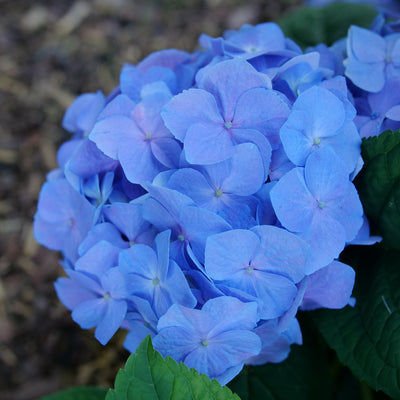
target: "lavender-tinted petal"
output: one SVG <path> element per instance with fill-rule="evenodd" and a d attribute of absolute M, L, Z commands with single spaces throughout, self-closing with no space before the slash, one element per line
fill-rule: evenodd
<path fill-rule="evenodd" d="M 204 90 L 198 89 L 189 89 L 172 98 L 161 113 L 163 119 L 165 124 L 175 137 L 181 141 L 184 141 L 187 131 L 193 124 L 202 123 L 223 123 L 223 118 L 213 95 Z"/>
<path fill-rule="evenodd" d="M 295 235 L 281 228 L 263 225 L 254 227 L 251 231 L 257 234 L 260 238 L 261 248 L 253 260 L 253 264 L 271 272 L 277 273 L 288 277 L 296 283 L 300 281 L 305 276 L 305 266 L 309 250 L 307 243 Z"/>
<path fill-rule="evenodd" d="M 233 147 L 232 139 L 227 129 L 225 129 L 221 123 L 221 125 L 206 123 L 196 123 L 189 128 L 186 135 L 184 144 L 185 154 L 187 161 L 192 164 L 213 164 L 224 160 L 228 158 L 232 155 Z"/>
<path fill-rule="evenodd" d="M 217 377 L 223 373 L 227 368 L 241 364 L 248 358 L 253 355 L 258 354 L 261 348 L 261 341 L 257 335 L 250 331 L 235 329 L 235 330 L 223 332 L 215 336 L 208 339 L 209 345 L 204 347 L 200 344 L 198 350 L 188 354 L 184 359 L 185 364 L 190 368 L 194 368 L 201 373 L 205 373 L 212 378 Z"/>
<path fill-rule="evenodd" d="M 310 275 L 308 281 L 306 292 L 305 292 L 301 306 L 301 310 L 311 310 L 322 307 L 326 308 L 337 309 L 342 308 L 348 304 L 354 286 L 355 274 L 354 270 L 349 266 L 338 261 L 333 261 L 332 263 Z"/>
<path fill-rule="evenodd" d="M 161 328 L 158 326 L 159 333 L 153 338 L 153 345 L 155 349 L 161 353 L 164 357 L 167 356 L 174 358 L 178 362 L 184 361 L 186 355 L 196 350 L 201 340 L 197 333 L 188 330 L 180 326 L 172 326 L 174 325 Z M 160 318 L 160 322 L 165 316 Z"/>
<path fill-rule="evenodd" d="M 105 222 L 105 223 L 98 224 L 92 227 L 85 238 L 80 245 L 78 249 L 80 257 L 82 256 L 92 247 L 97 243 L 103 240 L 108 242 L 119 248 L 124 248 L 128 247 L 128 243 L 122 239 L 121 234 L 112 223 Z"/>
<path fill-rule="evenodd" d="M 255 144 L 258 148 L 262 158 L 265 172 L 265 177 L 267 177 L 271 159 L 272 147 L 274 145 L 276 138 L 272 137 L 266 138 L 262 133 L 257 130 L 253 129 L 249 129 L 232 129 L 232 133 L 236 143 L 251 143 Z"/>
<path fill-rule="evenodd" d="M 281 126 L 289 114 L 289 107 L 283 96 L 278 92 L 264 88 L 254 88 L 243 93 L 238 100 L 233 120 L 236 127 L 253 128 L 258 130 L 267 136 L 272 136 L 278 132 Z"/>
<path fill-rule="evenodd" d="M 114 170 L 118 164 L 117 161 L 105 155 L 96 145 L 96 144 L 87 138 L 85 138 L 73 154 L 67 165 L 69 170 L 78 175 L 84 178 L 86 178 L 101 172 Z"/>
<path fill-rule="evenodd" d="M 229 230 L 231 227 L 225 220 L 214 213 L 198 207 L 186 206 L 188 207 L 183 208 L 179 215 L 179 219 L 183 228 L 184 228 L 193 251 L 195 255 L 200 262 L 204 262 L 204 250 L 207 237 L 213 234 Z"/>
<path fill-rule="evenodd" d="M 98 91 L 97 93 L 86 93 L 77 97 L 67 110 L 62 121 L 62 126 L 68 131 L 73 133 L 78 132 L 86 132 L 91 129 L 97 117 L 105 105 L 105 98 L 102 92 Z"/>
<path fill-rule="evenodd" d="M 152 153 L 157 160 L 166 167 L 171 168 L 177 168 L 179 164 L 179 160 L 180 156 L 182 150 L 180 144 L 172 137 L 161 137 L 155 139 L 151 141 L 151 149 Z"/>
<path fill-rule="evenodd" d="M 320 210 L 315 213 L 313 220 L 308 229 L 303 232 L 300 236 L 310 244 L 310 255 L 307 263 L 306 272 L 308 275 L 327 265 L 339 256 L 340 252 L 344 249 L 346 234 L 343 225 L 338 222 L 329 215 Z"/>
<path fill-rule="evenodd" d="M 385 117 L 395 121 L 400 121 L 400 105 L 397 105 L 392 107 L 386 112 Z"/>
<path fill-rule="evenodd" d="M 210 329 L 209 335 L 214 336 L 218 335 L 222 332 L 238 329 L 245 330 L 250 330 L 254 328 L 258 320 L 257 309 L 257 304 L 253 302 L 244 303 L 233 297 L 221 296 L 208 300 L 206 304 L 203 306 L 202 311 L 206 312 L 217 322 L 211 331 Z"/>
<path fill-rule="evenodd" d="M 95 294 L 79 284 L 72 279 L 62 277 L 58 278 L 54 285 L 58 297 L 65 307 L 72 311 L 76 307 L 81 303 L 90 300 L 94 299 L 97 297 Z"/>
<path fill-rule="evenodd" d="M 88 138 L 93 141 L 102 152 L 112 159 L 118 159 L 118 151 L 121 147 L 121 140 L 140 134 L 138 127 L 132 119 L 123 115 L 114 115 L 98 121 L 94 126 Z"/>
<path fill-rule="evenodd" d="M 307 160 L 305 168 L 305 179 L 307 187 L 317 201 L 323 202 L 327 204 L 331 199 L 331 201 L 344 195 L 348 186 L 347 183 L 349 182 L 348 173 L 344 164 L 330 147 L 323 147 L 311 154 Z"/>
<path fill-rule="evenodd" d="M 75 267 L 77 271 L 88 273 L 96 276 L 100 279 L 102 276 L 109 269 L 116 266 L 118 262 L 118 256 L 121 250 L 121 249 L 117 247 L 106 241 L 102 240 L 89 249 L 84 255 L 77 260 Z"/>
<path fill-rule="evenodd" d="M 337 135 L 330 137 L 324 139 L 321 147 L 330 146 L 344 163 L 345 163 L 347 171 L 350 173 L 354 171 L 357 165 L 358 160 L 360 156 L 361 142 L 361 138 L 359 133 L 355 125 L 351 120 L 345 124 L 341 132 Z"/>
<path fill-rule="evenodd" d="M 210 185 L 202 173 L 198 171 L 191 168 L 183 168 L 176 171 L 171 177 L 168 182 L 168 187 L 172 189 L 176 190 L 192 198 L 198 205 L 202 205 L 207 202 L 215 196 L 215 192 Z"/>
<path fill-rule="evenodd" d="M 205 259 L 205 267 L 207 272 L 211 278 L 222 281 L 229 279 L 231 275 L 247 268 L 259 247 L 260 241 L 256 234 L 247 230 L 232 230 L 214 235 L 208 237 L 206 242 Z"/>
<path fill-rule="evenodd" d="M 151 150 L 150 144 L 138 137 L 127 140 L 120 139 L 120 146 L 118 152 L 118 157 L 121 163 L 121 165 L 127 178 L 131 182 L 140 184 L 144 182 L 151 182 L 156 175 L 162 170 L 164 169 L 158 161 L 154 157 Z"/>
<path fill-rule="evenodd" d="M 354 239 L 363 223 L 363 208 L 356 189 L 352 183 L 348 182 L 346 186 L 346 194 L 343 196 L 336 199 L 328 209 L 331 216 L 341 223 L 345 230 L 345 240 L 349 242 Z"/>
<path fill-rule="evenodd" d="M 260 152 L 257 146 L 251 143 L 244 143 L 234 147 L 231 162 L 231 170 L 228 176 L 223 181 L 224 190 L 230 193 L 243 196 L 247 196 L 253 194 L 259 190 L 264 181 L 264 168 Z M 251 174 L 247 173 L 252 170 Z"/>
<path fill-rule="evenodd" d="M 285 277 L 277 274 L 265 272 L 255 269 L 251 277 L 245 276 L 244 282 L 239 282 L 239 288 L 257 297 L 259 301 L 259 309 L 258 311 L 260 319 L 269 319 L 278 317 L 284 313 L 289 308 L 296 296 L 297 289 L 293 282 Z"/>
<path fill-rule="evenodd" d="M 222 109 L 225 120 L 232 120 L 235 110 L 236 104 L 240 96 L 247 90 L 256 87 L 267 87 L 266 80 L 263 75 L 259 73 L 248 63 L 244 60 L 239 58 L 220 62 L 210 67 L 205 69 L 198 83 L 199 87 L 206 90 L 214 95 L 217 99 L 218 106 Z"/>

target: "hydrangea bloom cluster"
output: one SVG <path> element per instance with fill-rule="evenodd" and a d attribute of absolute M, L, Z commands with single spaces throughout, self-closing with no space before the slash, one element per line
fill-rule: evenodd
<path fill-rule="evenodd" d="M 351 296 L 355 275 L 352 268 L 337 260 L 345 245 L 374 243 L 353 180 L 363 165 L 360 153 L 361 137 L 378 133 L 385 127 L 397 127 L 400 122 L 399 91 L 392 88 L 400 85 L 400 37 L 394 27 L 376 21 L 372 31 L 352 26 L 347 37 L 330 48 L 322 45 L 304 52 L 273 23 L 246 25 L 219 38 L 200 36 L 202 49 L 191 54 L 173 49 L 153 53 L 136 65 L 123 65 L 119 85 L 108 97 L 99 92 L 80 95 L 66 112 L 62 125 L 73 137 L 58 150 L 59 169 L 51 172 L 41 191 L 33 229 L 38 242 L 62 253 L 65 275 L 55 283 L 57 294 L 82 329 L 95 328 L 95 337 L 105 345 L 120 328 L 128 331 L 124 346 L 133 353 L 144 336 L 151 335 L 155 349 L 225 384 L 240 372 L 244 364 L 256 365 L 285 360 L 293 343 L 301 344 L 302 336 L 296 316 L 298 309 L 341 308 L 352 302 Z"/>

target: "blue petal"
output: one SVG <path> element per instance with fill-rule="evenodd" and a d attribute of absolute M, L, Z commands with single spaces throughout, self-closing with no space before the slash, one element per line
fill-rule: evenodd
<path fill-rule="evenodd" d="M 241 271 L 245 272 L 260 246 L 260 241 L 256 234 L 247 230 L 240 230 L 236 229 L 214 235 L 208 237 L 206 242 L 205 259 L 205 268 L 210 277 L 216 280 L 222 281 L 229 280 L 232 275 Z"/>
<path fill-rule="evenodd" d="M 192 164 L 213 164 L 224 160 L 228 158 L 232 155 L 233 147 L 232 138 L 229 132 L 221 123 L 221 125 L 206 123 L 196 123 L 190 127 L 186 135 L 184 144 L 185 154 L 187 161 Z"/>
<path fill-rule="evenodd" d="M 89 329 L 97 326 L 104 317 L 106 313 L 107 309 L 107 301 L 103 298 L 96 298 L 98 299 L 89 300 L 79 304 L 72 312 L 72 319 L 77 323 L 84 329 Z"/>
<path fill-rule="evenodd" d="M 364 63 L 374 63 L 383 61 L 386 55 L 386 46 L 385 39 L 376 33 L 370 30 L 356 26 L 351 26 L 348 33 L 348 42 L 347 46 L 348 52 L 350 58 L 354 57 Z"/>
<path fill-rule="evenodd" d="M 231 171 L 225 178 L 220 179 L 223 183 L 224 191 L 241 196 L 247 196 L 253 194 L 259 190 L 264 181 L 264 169 L 262 159 L 258 147 L 251 143 L 244 143 L 234 147 L 232 158 L 230 159 Z M 213 170 L 218 173 L 220 167 L 216 166 Z M 210 176 L 212 176 L 210 171 L 211 167 L 206 169 Z M 212 178 L 214 182 L 219 180 L 214 176 Z M 248 174 L 250 170 L 252 174 Z"/>
<path fill-rule="evenodd" d="M 194 169 L 190 168 L 183 168 L 176 171 L 171 177 L 168 182 L 168 187 L 172 189 L 176 190 L 192 198 L 197 204 L 201 206 L 205 203 L 208 203 L 211 199 L 215 197 L 215 189 L 213 189 L 202 173 Z"/>
<path fill-rule="evenodd" d="M 116 266 L 118 262 L 118 256 L 121 250 L 121 249 L 104 240 L 101 240 L 92 247 L 81 257 L 77 261 L 75 266 L 77 271 L 88 273 L 96 276 L 100 279 L 107 270 L 111 268 Z"/>
<path fill-rule="evenodd" d="M 261 250 L 253 260 L 253 265 L 256 265 L 265 270 L 286 276 L 296 283 L 303 279 L 305 272 L 305 267 L 309 251 L 309 245 L 297 236 L 283 229 L 277 227 L 264 225 L 252 228 L 252 232 L 256 233 L 259 237 L 261 242 Z"/>
<path fill-rule="evenodd" d="M 349 302 L 353 289 L 355 278 L 355 272 L 351 267 L 338 261 L 333 261 L 332 263 L 312 274 L 309 277 L 308 283 L 301 307 L 302 310 L 311 310 L 323 307 L 325 308 L 338 309 L 345 307 Z"/>
<path fill-rule="evenodd" d="M 304 170 L 301 168 L 294 168 L 282 177 L 271 190 L 270 195 L 273 208 L 279 220 L 284 227 L 293 232 L 301 232 L 308 228 L 311 224 L 317 203 L 315 199 L 307 187 L 304 178 Z"/>
<path fill-rule="evenodd" d="M 308 274 L 312 273 L 332 262 L 337 257 L 344 248 L 346 235 L 344 227 L 327 213 L 324 213 L 320 210 L 314 214 L 314 217 L 308 229 L 303 232 L 300 236 L 310 244 L 310 256 L 307 263 L 306 272 Z"/>
<path fill-rule="evenodd" d="M 101 344 L 105 345 L 111 338 L 120 327 L 122 323 L 125 318 L 127 310 L 127 305 L 125 301 L 116 300 L 112 299 L 107 301 L 106 311 L 98 325 L 95 331 L 95 337 Z"/>
<path fill-rule="evenodd" d="M 374 63 L 370 64 L 363 63 L 353 58 L 347 59 L 345 74 L 355 85 L 364 90 L 375 93 L 383 89 L 385 82 L 384 61 Z"/>
<path fill-rule="evenodd" d="M 92 292 L 83 287 L 72 279 L 66 278 L 58 278 L 54 285 L 58 297 L 65 307 L 72 310 L 78 306 L 79 304 L 89 300 L 95 299 L 97 296 Z"/>
<path fill-rule="evenodd" d="M 124 138 L 134 137 L 142 134 L 132 118 L 122 115 L 113 115 L 97 122 L 89 135 L 89 139 L 96 143 L 97 147 L 105 154 L 112 159 L 118 159 L 118 151 L 121 146 L 121 140 Z"/>
<path fill-rule="evenodd" d="M 193 124 L 202 123 L 212 123 L 216 124 L 224 122 L 213 95 L 204 90 L 198 89 L 189 89 L 172 98 L 161 113 L 163 119 L 165 124 L 175 137 L 181 141 L 184 141 L 187 131 Z"/>
<path fill-rule="evenodd" d="M 249 63 L 239 57 L 231 60 L 223 61 L 205 69 L 198 83 L 199 87 L 206 90 L 211 93 L 216 97 L 218 106 L 220 107 L 223 113 L 225 121 L 232 121 L 234 115 L 236 104 L 239 98 L 246 90 L 257 87 L 268 87 L 266 79 L 252 67 Z"/>

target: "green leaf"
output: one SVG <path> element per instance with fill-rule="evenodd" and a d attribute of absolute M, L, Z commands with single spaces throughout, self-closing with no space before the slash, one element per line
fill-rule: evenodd
<path fill-rule="evenodd" d="M 330 351 L 306 315 L 301 315 L 301 324 L 304 342 L 302 346 L 293 345 L 289 356 L 284 362 L 277 364 L 268 364 L 256 367 L 246 367 L 228 386 L 244 400 L 300 400 L 321 399 L 328 400 L 332 399 L 334 380 L 330 372 Z"/>
<path fill-rule="evenodd" d="M 79 387 L 76 387 L 65 390 L 48 396 L 42 397 L 41 400 L 104 400 L 108 389 L 100 388 L 98 387 L 83 386 Z"/>
<path fill-rule="evenodd" d="M 129 357 L 124 369 L 120 370 L 117 375 L 115 383 L 115 388 L 110 390 L 107 395 L 106 400 L 194 400 L 240 400 L 238 396 L 233 394 L 228 387 L 223 387 L 215 380 L 211 380 L 203 374 L 199 375 L 199 373 L 193 369 L 189 369 L 182 363 L 176 363 L 176 361 L 168 357 L 164 359 L 160 354 L 153 349 L 149 335 L 141 343 L 138 347 L 136 353 Z"/>
<path fill-rule="evenodd" d="M 329 46 L 335 41 L 346 36 L 350 25 L 356 25 L 367 28 L 369 27 L 377 12 L 371 7 L 359 4 L 343 3 L 333 3 L 323 8 L 305 7 L 301 8 L 283 17 L 278 22 L 285 34 L 292 39 L 303 48 L 310 46 L 314 46 L 320 43 L 324 43 Z"/>
<path fill-rule="evenodd" d="M 355 308 L 348 306 L 341 310 L 320 310 L 313 312 L 313 318 L 327 342 L 336 352 L 341 362 L 350 368 L 354 375 L 360 380 L 364 381 L 374 389 L 383 391 L 394 399 L 400 399 L 400 267 L 400 252 L 387 252 L 379 251 L 375 248 L 363 248 L 361 253 L 359 248 L 351 251 L 359 254 L 362 258 L 358 260 L 357 277 L 354 295 L 357 300 Z"/>
<path fill-rule="evenodd" d="M 380 135 L 364 139 L 362 143 L 362 154 L 365 164 L 355 183 L 364 207 L 365 213 L 378 230 L 378 234 L 382 234 L 385 246 L 400 250 L 400 131 L 386 131 Z"/>

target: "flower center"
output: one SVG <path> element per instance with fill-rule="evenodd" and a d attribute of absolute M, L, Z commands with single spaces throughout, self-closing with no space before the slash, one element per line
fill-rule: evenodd
<path fill-rule="evenodd" d="M 111 297 L 109 293 L 107 292 L 103 294 L 103 298 L 106 300 L 109 300 Z"/>
<path fill-rule="evenodd" d="M 205 347 L 209 345 L 209 341 L 207 339 L 203 339 L 202 341 L 201 339 L 201 345 Z"/>
<path fill-rule="evenodd" d="M 249 274 L 252 274 L 254 271 L 253 267 L 249 266 L 246 268 L 246 272 Z"/>
<path fill-rule="evenodd" d="M 327 204 L 323 201 L 319 201 L 318 203 L 318 207 L 321 209 L 323 209 L 326 205 Z"/>
<path fill-rule="evenodd" d="M 146 132 L 145 136 L 145 140 L 147 141 L 151 141 L 152 138 L 152 134 L 148 132 Z"/>
<path fill-rule="evenodd" d="M 152 282 L 154 286 L 157 286 L 159 283 L 160 281 L 157 277 L 153 279 Z"/>
<path fill-rule="evenodd" d="M 231 129 L 232 127 L 232 122 L 230 121 L 226 121 L 224 125 L 226 128 L 227 129 Z"/>
<path fill-rule="evenodd" d="M 184 235 L 180 234 L 177 236 L 177 240 L 183 242 L 185 239 Z"/>
<path fill-rule="evenodd" d="M 376 112 L 373 112 L 371 115 L 371 119 L 374 120 L 378 118 L 379 116 L 380 115 Z"/>
<path fill-rule="evenodd" d="M 315 146 L 319 146 L 321 143 L 321 139 L 317 137 L 318 138 L 314 138 L 313 141 L 313 145 Z"/>
<path fill-rule="evenodd" d="M 72 218 L 71 218 L 67 220 L 67 224 L 69 227 L 73 227 L 75 224 L 75 220 Z"/>
<path fill-rule="evenodd" d="M 215 191 L 215 196 L 217 197 L 221 197 L 223 193 L 222 190 L 219 189 Z"/>

